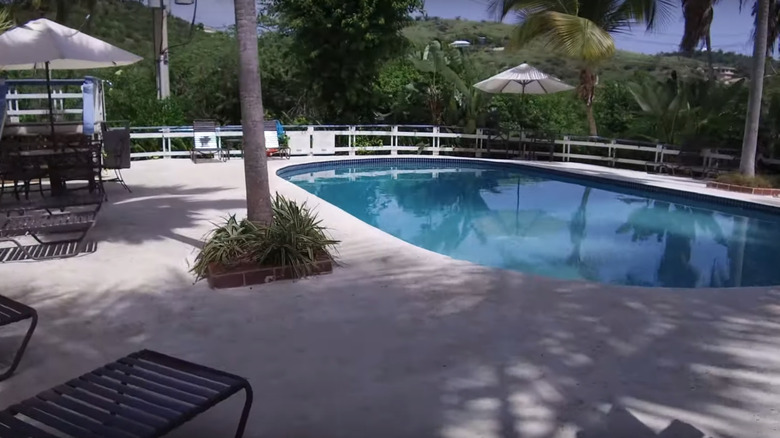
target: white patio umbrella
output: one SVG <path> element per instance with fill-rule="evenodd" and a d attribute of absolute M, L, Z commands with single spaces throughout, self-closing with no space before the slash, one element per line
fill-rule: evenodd
<path fill-rule="evenodd" d="M 105 68 L 128 65 L 139 62 L 142 58 L 105 42 L 47 19 L 37 19 L 12 29 L 0 35 L 0 70 L 26 70 L 44 68 L 46 73 L 52 135 L 54 131 L 52 98 L 51 97 L 50 70 L 67 70 Z"/>
<path fill-rule="evenodd" d="M 554 77 L 535 68 L 528 64 L 524 63 L 507 70 L 474 85 L 474 87 L 486 92 L 491 93 L 536 94 L 548 94 L 571 90 L 575 88 Z"/>

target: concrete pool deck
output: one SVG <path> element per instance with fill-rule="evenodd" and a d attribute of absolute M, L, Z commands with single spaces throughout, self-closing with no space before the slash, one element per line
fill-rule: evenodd
<path fill-rule="evenodd" d="M 187 270 L 201 237 L 224 215 L 244 212 L 243 162 L 193 165 L 189 160 L 136 161 L 124 177 L 133 190 L 132 195 L 109 183 L 110 204 L 104 206 L 90 238 L 99 242 L 97 252 L 68 260 L 0 264 L 0 293 L 37 308 L 40 324 L 15 376 L 0 384 L 0 407 L 4 407 L 138 349 L 151 348 L 248 377 L 255 388 L 255 402 L 245 437 L 524 437 L 571 438 L 604 422 L 604 410 L 614 405 L 624 407 L 657 432 L 677 418 L 715 437 L 777 437 L 780 430 L 780 288 L 759 288 L 700 290 L 648 289 L 559 280 L 482 267 L 423 250 L 381 232 L 274 175 L 278 167 L 313 159 L 271 160 L 271 189 L 314 206 L 334 237 L 340 240 L 341 267 L 326 277 L 214 292 L 202 282 L 195 284 Z M 238 396 L 199 417 L 169 436 L 199 438 L 233 436 L 242 401 Z M 747 200 L 749 196 L 704 189 L 698 181 L 570 163 L 546 164 L 648 183 L 721 193 Z M 0 357 L 8 358 L 24 327 L 1 327 Z M 780 206 L 780 199 L 761 198 L 761 202 Z"/>

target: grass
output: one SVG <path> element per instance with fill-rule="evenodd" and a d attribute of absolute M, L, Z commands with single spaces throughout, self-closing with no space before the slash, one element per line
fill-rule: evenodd
<path fill-rule="evenodd" d="M 753 177 L 749 177 L 738 173 L 730 173 L 728 174 L 721 175 L 716 178 L 716 182 L 754 188 L 780 188 L 780 180 L 777 176 L 761 175 L 757 175 Z"/>

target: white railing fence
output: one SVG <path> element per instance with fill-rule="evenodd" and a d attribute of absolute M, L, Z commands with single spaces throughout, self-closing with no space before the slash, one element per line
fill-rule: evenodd
<path fill-rule="evenodd" d="M 599 163 L 603 165 L 649 169 L 659 167 L 668 157 L 679 155 L 679 149 L 669 145 L 627 140 L 566 136 L 543 139 L 537 139 L 521 134 L 503 136 L 481 129 L 473 134 L 465 134 L 456 128 L 421 125 L 285 125 L 285 131 L 289 138 L 291 156 L 330 155 L 389 155 L 393 156 L 410 154 L 431 155 L 463 155 L 479 157 L 511 158 L 524 156 L 523 144 L 536 143 L 534 157 L 538 159 L 550 159 L 550 153 L 556 161 L 579 161 Z M 195 135 L 191 126 L 167 126 L 163 127 L 131 127 L 131 137 L 133 144 L 132 159 L 189 157 Z M 230 156 L 241 156 L 241 126 L 221 126 L 216 133 L 218 142 L 230 150 Z M 718 161 L 732 161 L 737 157 L 733 151 L 705 150 L 703 152 L 703 167 L 711 167 Z"/>

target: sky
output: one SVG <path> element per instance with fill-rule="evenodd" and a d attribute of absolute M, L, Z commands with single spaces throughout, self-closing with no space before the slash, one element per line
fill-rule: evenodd
<path fill-rule="evenodd" d="M 750 39 L 753 22 L 749 7 L 739 12 L 739 0 L 723 0 L 716 4 L 712 29 L 713 50 L 732 51 L 749 55 L 753 52 Z M 615 35 L 616 45 L 620 49 L 650 54 L 676 51 L 683 33 L 683 22 L 681 10 L 677 7 L 663 26 L 648 34 L 642 26 L 623 34 Z M 429 16 L 436 16 L 444 18 L 453 18 L 458 17 L 475 20 L 491 20 L 495 18 L 488 13 L 488 0 L 426 0 L 426 10 Z M 221 28 L 234 24 L 233 0 L 198 0 L 198 7 L 196 21 L 212 27 Z M 173 5 L 173 13 L 187 20 L 191 20 L 194 7 Z"/>

